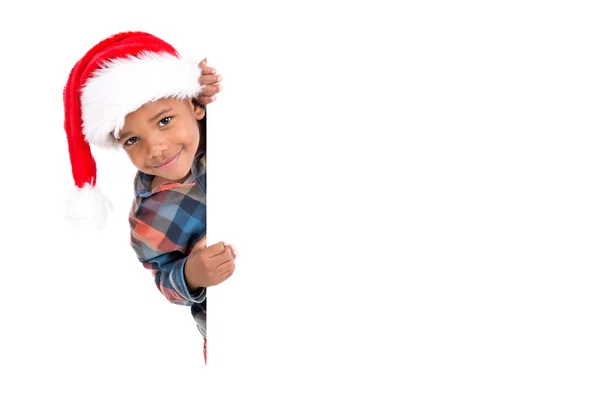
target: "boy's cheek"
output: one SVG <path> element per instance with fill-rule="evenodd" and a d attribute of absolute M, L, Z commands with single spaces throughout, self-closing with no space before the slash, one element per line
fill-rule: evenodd
<path fill-rule="evenodd" d="M 138 152 L 131 150 L 127 151 L 126 151 L 130 160 L 135 167 L 139 170 L 144 170 L 145 168 L 145 164 L 143 159 Z"/>

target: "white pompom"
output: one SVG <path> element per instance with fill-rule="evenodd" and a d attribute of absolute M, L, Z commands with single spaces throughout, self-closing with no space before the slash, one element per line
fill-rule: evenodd
<path fill-rule="evenodd" d="M 66 208 L 66 213 L 65 217 L 73 228 L 80 229 L 86 229 L 93 228 L 100 231 L 105 225 L 108 219 L 108 212 L 114 210 L 112 203 L 104 195 L 97 186 L 86 183 L 84 188 L 74 187 L 67 201 Z"/>

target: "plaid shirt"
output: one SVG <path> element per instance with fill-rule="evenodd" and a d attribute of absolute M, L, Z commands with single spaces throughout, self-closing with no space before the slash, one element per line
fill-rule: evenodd
<path fill-rule="evenodd" d="M 138 171 L 134 180 L 135 196 L 129 216 L 131 231 L 131 245 L 143 266 L 152 272 L 158 290 L 172 303 L 191 307 L 192 314 L 202 336 L 206 339 L 206 287 L 190 293 L 184 278 L 184 265 L 193 246 L 206 234 L 206 154 L 197 154 L 192 167 L 193 183 L 165 183 L 153 189 L 151 185 L 154 176 Z"/>

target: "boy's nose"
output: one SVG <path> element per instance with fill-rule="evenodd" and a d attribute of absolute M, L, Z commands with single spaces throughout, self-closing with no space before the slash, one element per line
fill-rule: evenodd
<path fill-rule="evenodd" d="M 150 144 L 148 157 L 151 158 L 160 157 L 165 150 L 167 150 L 168 146 L 166 142 L 162 141 L 157 141 L 155 142 Z"/>

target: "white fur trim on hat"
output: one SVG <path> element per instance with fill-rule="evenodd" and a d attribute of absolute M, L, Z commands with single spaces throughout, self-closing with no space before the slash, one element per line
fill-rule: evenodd
<path fill-rule="evenodd" d="M 167 53 L 160 53 L 142 52 L 137 57 L 131 56 L 111 60 L 92 74 L 83 87 L 81 97 L 83 132 L 88 142 L 102 148 L 113 148 L 117 146 L 116 141 L 110 137 L 113 133 L 116 138 L 123 127 L 127 115 L 145 104 L 162 98 L 173 97 L 181 99 L 196 97 L 201 93 L 203 87 L 198 80 L 201 74 L 201 70 L 197 62 L 177 57 Z"/>

